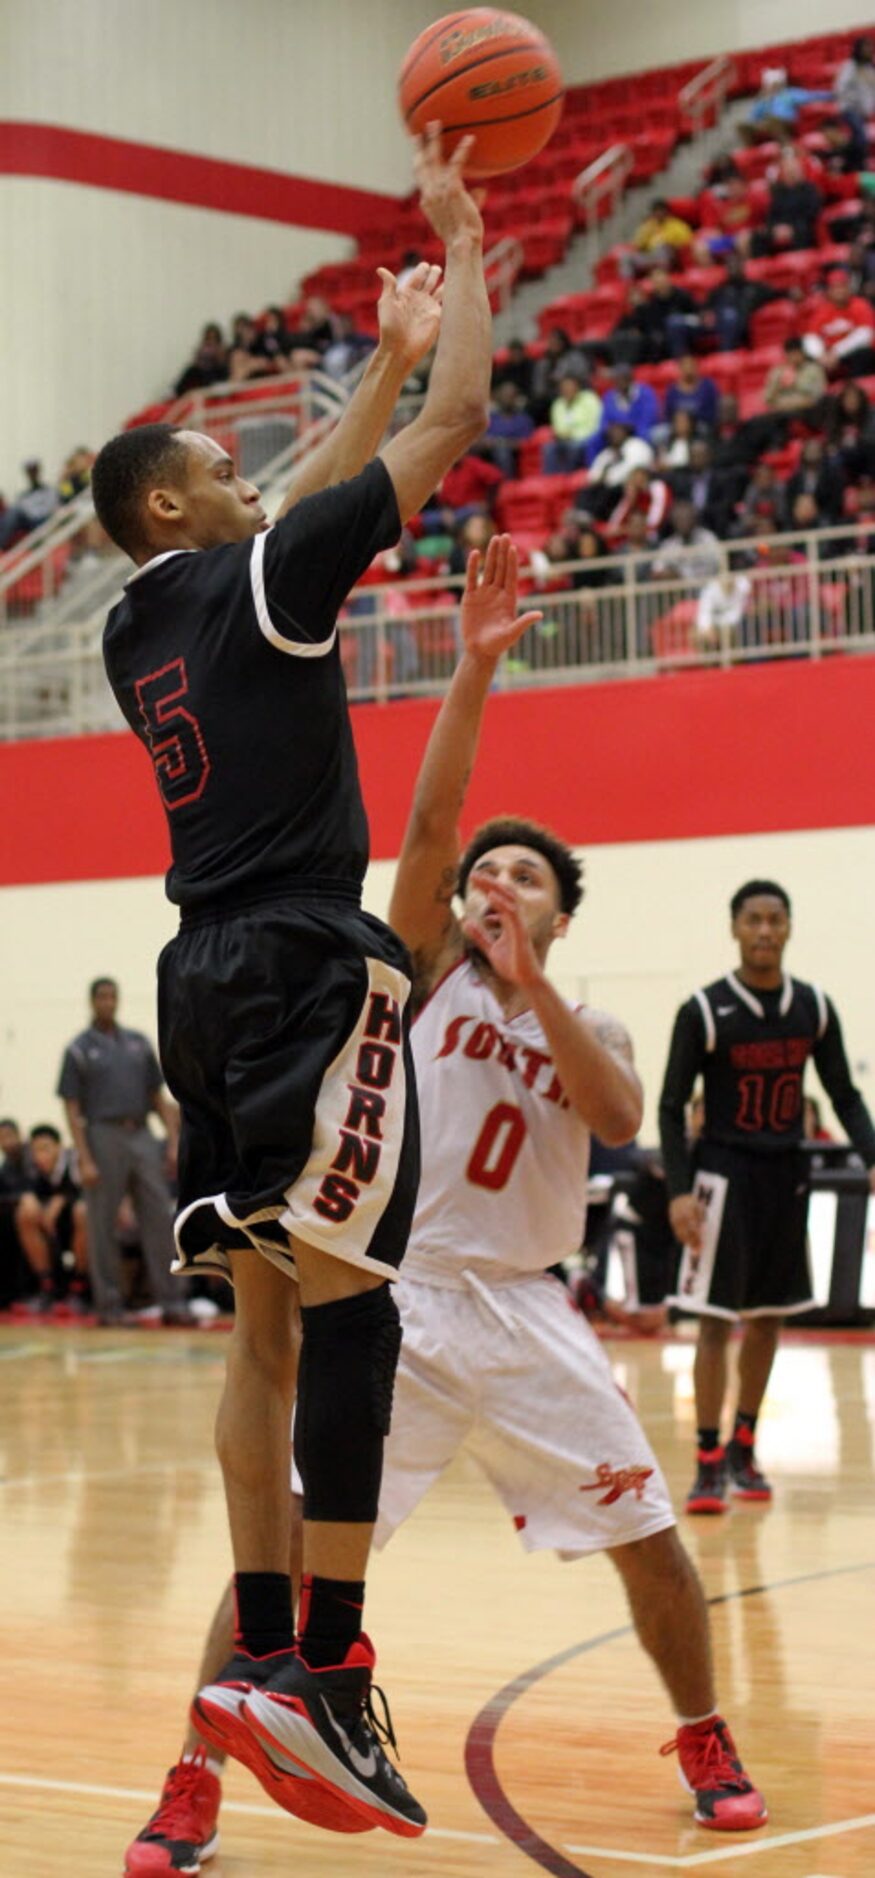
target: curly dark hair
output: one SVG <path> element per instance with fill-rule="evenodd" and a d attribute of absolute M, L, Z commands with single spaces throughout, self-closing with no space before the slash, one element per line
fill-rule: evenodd
<path fill-rule="evenodd" d="M 539 853 L 549 862 L 557 881 L 561 911 L 572 916 L 584 896 L 583 866 L 568 845 L 546 827 L 524 818 L 503 817 L 490 820 L 476 831 L 460 859 L 457 882 L 457 893 L 464 894 L 469 874 L 477 861 L 486 853 L 496 847 L 510 845 L 525 846 Z"/>

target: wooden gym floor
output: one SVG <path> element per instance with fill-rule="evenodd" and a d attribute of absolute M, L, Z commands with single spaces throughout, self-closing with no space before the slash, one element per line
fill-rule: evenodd
<path fill-rule="evenodd" d="M 875 1528 L 875 1340 L 807 1341 L 799 1334 L 781 1350 L 759 1446 L 777 1489 L 775 1504 L 683 1526 L 713 1606 L 721 1701 L 772 1811 L 764 1832 L 733 1838 L 695 1828 L 671 1760 L 656 1752 L 674 1731 L 661 1688 L 633 1640 L 616 1576 L 603 1559 L 573 1565 L 523 1554 L 501 1510 L 469 1462 L 460 1461 L 371 1570 L 368 1612 L 411 1786 L 428 1806 L 433 1827 L 417 1844 L 378 1832 L 346 1842 L 281 1815 L 241 1768 L 227 1774 L 221 1853 L 205 1870 L 215 1878 L 409 1878 L 496 1878 L 544 1870 L 560 1878 L 668 1878 L 679 1871 L 737 1878 L 871 1878 L 875 1871 L 875 1787 L 873 1783 Z M 226 1346 L 220 1334 L 79 1331 L 32 1325 L 0 1330 L 0 1606 L 3 1612 L 0 1713 L 0 1873 L 3 1878 L 97 1878 L 120 1872 L 124 1846 L 145 1821 L 178 1743 L 201 1638 L 229 1565 L 222 1495 L 210 1437 Z M 693 1421 L 689 1341 L 615 1342 L 610 1352 L 680 1499 L 689 1481 Z"/>

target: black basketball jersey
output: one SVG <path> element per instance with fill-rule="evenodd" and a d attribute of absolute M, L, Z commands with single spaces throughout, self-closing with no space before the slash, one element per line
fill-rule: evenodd
<path fill-rule="evenodd" d="M 684 1112 L 698 1075 L 703 1079 L 705 1117 L 701 1140 L 766 1156 L 797 1147 L 803 1136 L 803 1078 L 806 1062 L 813 1057 L 819 1076 L 853 1142 L 869 1164 L 875 1163 L 875 1132 L 865 1104 L 852 1083 L 837 1014 L 820 989 L 785 976 L 777 990 L 754 991 L 732 972 L 689 998 L 677 1016 L 660 1104 L 660 1130 L 667 1178 L 672 1195 L 689 1189 L 692 1157 L 684 1133 Z"/>
<path fill-rule="evenodd" d="M 157 556 L 132 576 L 104 631 L 104 656 L 109 682 L 127 721 L 151 756 L 168 823 L 173 861 L 167 877 L 168 897 L 183 908 L 221 901 L 224 906 L 305 883 L 315 888 L 359 891 L 368 861 L 368 837 L 335 624 L 340 606 L 375 554 L 397 540 L 401 526 L 393 485 L 382 461 L 376 458 L 358 477 L 301 501 L 271 529 L 249 540 L 202 551 L 176 550 Z"/>

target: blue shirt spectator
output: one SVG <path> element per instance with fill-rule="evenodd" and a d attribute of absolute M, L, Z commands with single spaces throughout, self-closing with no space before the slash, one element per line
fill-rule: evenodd
<path fill-rule="evenodd" d="M 631 365 L 619 361 L 613 368 L 613 384 L 604 396 L 600 428 L 588 449 L 588 460 L 592 460 L 605 445 L 609 426 L 618 423 L 628 426 L 634 434 L 649 443 L 653 432 L 660 420 L 660 404 L 657 394 L 650 385 L 634 380 Z"/>
<path fill-rule="evenodd" d="M 679 371 L 678 380 L 667 389 L 665 400 L 665 420 L 670 425 L 677 411 L 687 411 L 696 425 L 710 430 L 716 425 L 719 397 L 715 381 L 701 375 L 696 357 L 691 354 L 685 354 L 678 360 Z"/>
<path fill-rule="evenodd" d="M 486 453 L 502 470 L 506 476 L 515 476 L 518 468 L 518 444 L 530 437 L 535 427 L 533 420 L 526 410 L 517 387 L 512 381 L 504 380 L 496 385 L 493 394 L 493 402 L 485 438 Z"/>
<path fill-rule="evenodd" d="M 751 125 L 762 126 L 774 122 L 789 125 L 794 125 L 803 105 L 807 103 L 832 101 L 834 93 L 829 90 L 813 90 L 787 84 L 787 73 L 782 68 L 771 68 L 762 74 L 762 91 L 750 109 L 747 120 Z"/>

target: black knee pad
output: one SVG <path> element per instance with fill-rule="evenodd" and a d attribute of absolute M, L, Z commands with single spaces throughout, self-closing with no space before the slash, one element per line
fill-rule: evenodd
<path fill-rule="evenodd" d="M 304 1485 L 304 1517 L 311 1521 L 372 1522 L 376 1517 L 382 1471 L 383 1445 L 390 1426 L 394 1380 L 403 1335 L 398 1311 L 388 1285 L 351 1298 L 301 1309 L 303 1336 L 299 1371 L 294 1443 L 296 1464 Z"/>

